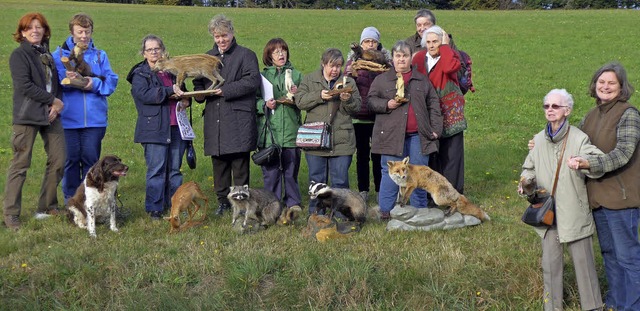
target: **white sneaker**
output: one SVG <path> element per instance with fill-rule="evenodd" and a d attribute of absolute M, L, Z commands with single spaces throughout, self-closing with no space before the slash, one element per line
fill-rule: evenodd
<path fill-rule="evenodd" d="M 41 220 L 46 219 L 50 217 L 52 217 L 52 215 L 45 213 L 36 213 L 34 216 L 35 219 L 37 220 Z"/>

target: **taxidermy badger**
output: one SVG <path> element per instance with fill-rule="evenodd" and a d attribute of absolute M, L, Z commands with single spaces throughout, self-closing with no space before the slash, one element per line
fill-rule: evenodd
<path fill-rule="evenodd" d="M 309 194 L 311 199 L 317 199 L 317 204 L 316 211 L 320 211 L 325 212 L 327 208 L 331 210 L 331 214 L 336 211 L 341 213 L 343 215 L 350 221 L 355 221 L 360 223 L 364 223 L 366 219 L 366 215 L 367 205 L 363 198 L 357 193 L 349 189 L 333 188 L 323 183 L 317 183 L 312 181 L 309 187 Z"/>

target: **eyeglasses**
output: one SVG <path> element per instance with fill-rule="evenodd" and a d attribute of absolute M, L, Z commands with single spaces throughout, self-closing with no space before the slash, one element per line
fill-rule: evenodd
<path fill-rule="evenodd" d="M 373 44 L 377 44 L 378 42 L 378 41 L 371 39 L 366 39 L 362 41 L 362 44 L 369 44 L 369 45 Z"/>
<path fill-rule="evenodd" d="M 565 108 L 569 106 L 565 106 L 554 104 L 548 105 L 550 104 L 543 104 L 542 107 L 545 110 L 549 110 L 547 109 L 552 108 L 554 110 L 560 109 L 561 108 Z"/>
<path fill-rule="evenodd" d="M 143 50 L 148 53 L 154 53 L 152 52 L 158 53 L 163 50 L 160 48 L 150 48 Z"/>
<path fill-rule="evenodd" d="M 275 50 L 271 53 L 274 55 L 283 55 L 287 54 L 287 51 L 285 50 Z"/>

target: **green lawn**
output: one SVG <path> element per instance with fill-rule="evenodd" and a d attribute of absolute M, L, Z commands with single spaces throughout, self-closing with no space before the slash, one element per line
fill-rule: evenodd
<path fill-rule="evenodd" d="M 10 40 L 20 17 L 28 11 L 43 11 L 53 29 L 52 50 L 66 38 L 70 16 L 81 11 L 89 13 L 95 20 L 94 41 L 99 48 L 105 49 L 120 80 L 117 91 L 110 97 L 110 121 L 102 152 L 117 154 L 130 166 L 129 175 L 121 181 L 121 199 L 133 214 L 117 234 L 112 233 L 104 226 L 98 226 L 98 240 L 89 239 L 88 233 L 57 219 L 32 221 L 45 159 L 41 141 L 36 142 L 33 163 L 23 192 L 23 227 L 17 234 L 0 227 L 0 310 L 102 309 L 119 310 L 449 310 L 537 310 L 542 308 L 542 285 L 539 238 L 518 219 L 527 203 L 516 195 L 516 184 L 528 139 L 545 125 L 540 105 L 543 97 L 551 88 L 566 88 L 575 98 L 575 109 L 570 119 L 575 125 L 595 103 L 586 93 L 591 74 L 604 63 L 616 59 L 626 66 L 632 85 L 640 87 L 640 62 L 635 35 L 640 27 L 640 11 L 437 11 L 438 24 L 454 35 L 457 45 L 472 56 L 476 93 L 466 96 L 469 128 L 465 134 L 466 182 L 465 192 L 470 199 L 483 206 L 493 220 L 479 226 L 451 231 L 421 232 L 386 232 L 384 223 L 370 222 L 354 238 L 322 244 L 301 237 L 303 222 L 287 227 L 274 227 L 254 235 L 239 235 L 231 231 L 230 216 L 209 218 L 207 225 L 180 234 L 168 235 L 168 222 L 151 222 L 143 211 L 145 163 L 141 146 L 132 142 L 136 113 L 125 78 L 130 68 L 139 61 L 140 39 L 150 32 L 162 36 L 171 55 L 202 53 L 213 46 L 206 24 L 214 14 L 224 13 L 234 21 L 238 43 L 256 51 L 260 60 L 263 47 L 270 38 L 282 37 L 289 43 L 292 64 L 305 74 L 319 68 L 320 54 L 328 47 L 339 47 L 346 55 L 349 43 L 358 40 L 363 27 L 374 25 L 382 32 L 382 42 L 387 48 L 414 33 L 413 11 L 254 10 L 250 9 L 143 6 L 37 0 L 28 2 L 0 0 L 0 30 L 0 104 L 5 113 L 0 115 L 0 170 L 4 174 L 12 157 L 10 144 L 12 96 L 8 57 L 18 44 Z M 185 181 L 196 180 L 213 200 L 210 211 L 216 206 L 210 160 L 202 155 L 202 119 L 195 118 L 198 169 L 193 171 L 184 166 Z M 580 306 L 571 261 L 567 255 L 565 279 L 566 309 L 579 310 Z M 260 169 L 252 167 L 252 187 L 262 186 Z M 307 185 L 306 163 L 299 173 L 303 194 Z M 602 289 L 606 288 L 601 257 L 597 256 Z M 355 190 L 355 167 L 351 169 L 351 185 Z M 4 190 L 5 176 L 1 177 L 0 186 Z"/>

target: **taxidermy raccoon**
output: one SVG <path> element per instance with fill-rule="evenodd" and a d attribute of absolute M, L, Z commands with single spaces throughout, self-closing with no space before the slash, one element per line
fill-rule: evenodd
<path fill-rule="evenodd" d="M 363 198 L 357 193 L 349 189 L 333 188 L 323 183 L 317 183 L 312 181 L 309 187 L 309 194 L 311 199 L 317 199 L 317 204 L 316 211 L 321 211 L 325 212 L 327 208 L 333 212 L 338 211 L 350 221 L 355 221 L 360 223 L 364 223 L 366 219 L 366 215 L 367 205 Z"/>
<path fill-rule="evenodd" d="M 247 226 L 247 221 L 251 219 L 264 226 L 274 225 L 279 217 L 283 208 L 281 202 L 279 202 L 275 195 L 269 191 L 262 189 L 249 189 L 247 184 L 242 186 L 234 186 L 230 187 L 230 191 L 227 196 L 233 208 L 232 226 L 239 217 L 241 211 L 245 210 L 245 218 L 242 226 Z"/>

